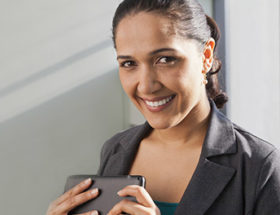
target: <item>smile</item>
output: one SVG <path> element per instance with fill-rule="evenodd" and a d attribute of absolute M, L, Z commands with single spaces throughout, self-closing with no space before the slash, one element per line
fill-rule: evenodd
<path fill-rule="evenodd" d="M 170 95 L 172 96 L 157 98 L 159 99 L 148 100 L 150 99 L 142 99 L 144 102 L 148 110 L 150 110 L 152 112 L 158 112 L 163 110 L 167 108 L 172 102 L 176 95 Z"/>
<path fill-rule="evenodd" d="M 153 101 L 144 100 L 146 104 L 152 107 L 157 107 L 165 104 L 172 100 L 174 98 L 173 94 L 172 96 L 170 96 L 164 99 L 157 101 L 151 102 Z"/>

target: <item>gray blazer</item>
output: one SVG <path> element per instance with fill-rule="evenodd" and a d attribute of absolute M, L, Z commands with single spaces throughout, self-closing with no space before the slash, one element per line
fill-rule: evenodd
<path fill-rule="evenodd" d="M 200 215 L 204 214 L 213 215 L 239 215 L 243 214 L 270 215 L 280 215 L 280 161 L 279 151 L 274 146 L 246 131 L 233 123 L 218 110 L 212 100 L 210 100 L 211 108 L 211 117 L 210 122 L 198 164 L 189 184 L 183 195 L 174 215 Z M 127 175 L 134 159 L 140 142 L 148 133 L 152 129 L 146 121 L 144 124 L 121 132 L 106 141 L 102 148 L 100 165 L 97 174 L 105 176 L 116 175 Z"/>

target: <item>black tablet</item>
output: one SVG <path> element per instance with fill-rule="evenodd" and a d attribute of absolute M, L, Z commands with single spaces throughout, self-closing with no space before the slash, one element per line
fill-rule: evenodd
<path fill-rule="evenodd" d="M 145 187 L 145 179 L 143 176 L 135 175 L 113 176 L 107 176 L 85 175 L 73 175 L 68 177 L 66 183 L 64 193 L 85 179 L 90 178 L 93 180 L 92 184 L 86 191 L 90 189 L 97 188 L 99 189 L 99 196 L 75 208 L 69 212 L 69 215 L 74 214 L 78 214 L 87 212 L 93 210 L 98 210 L 99 214 L 104 215 L 108 213 L 112 209 L 114 205 L 120 201 L 125 198 L 136 202 L 136 198 L 131 196 L 123 197 L 118 196 L 117 192 L 123 188 L 128 185 L 137 185 Z"/>

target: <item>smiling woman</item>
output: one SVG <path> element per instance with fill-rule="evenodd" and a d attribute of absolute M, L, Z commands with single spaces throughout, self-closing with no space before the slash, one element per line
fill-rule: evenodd
<path fill-rule="evenodd" d="M 209 60 L 213 58 L 212 54 L 215 41 L 210 38 L 205 47 L 205 52 L 209 52 L 209 59 L 205 59 L 203 52 L 200 50 L 194 39 L 184 39 L 180 36 L 172 33 L 166 26 L 170 26 L 170 19 L 152 13 L 140 12 L 123 19 L 118 25 L 115 37 L 117 54 L 120 67 L 119 74 L 122 85 L 126 93 L 130 99 L 141 112 L 152 127 L 163 129 L 171 127 L 182 123 L 183 119 L 188 120 L 187 116 L 191 110 L 200 110 L 205 113 L 198 117 L 204 118 L 209 112 L 210 106 L 205 91 L 205 87 L 202 81 L 204 77 L 201 72 L 203 69 L 203 60 Z M 168 104 L 165 99 L 168 99 Z"/>
<path fill-rule="evenodd" d="M 106 176 L 121 175 L 143 175 L 146 179 L 146 188 L 135 186 L 129 186 L 122 189 L 118 194 L 122 196 L 128 195 L 136 197 L 137 202 L 124 200 L 115 205 L 108 214 L 112 215 L 124 212 L 131 214 L 205 214 L 214 215 L 225 214 L 229 215 L 244 214 L 277 214 L 280 209 L 280 179 L 279 152 L 274 146 L 246 131 L 233 123 L 217 109 L 222 107 L 227 100 L 226 95 L 220 91 L 217 78 L 220 65 L 214 54 L 219 38 L 219 31 L 215 21 L 206 15 L 199 3 L 195 0 L 124 0 L 119 6 L 115 14 L 113 22 L 113 38 L 119 64 L 119 76 L 123 88 L 130 99 L 147 120 L 144 124 L 124 131 L 117 134 L 107 141 L 102 148 L 100 165 L 98 175 Z M 81 190 L 77 188 L 72 193 L 61 197 L 50 206 L 49 215 L 58 213 L 50 213 L 62 208 L 67 212 L 72 206 L 97 196 L 86 195 L 82 198 Z"/>

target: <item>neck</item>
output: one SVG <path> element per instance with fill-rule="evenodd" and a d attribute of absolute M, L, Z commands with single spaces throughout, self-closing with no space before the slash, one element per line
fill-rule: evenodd
<path fill-rule="evenodd" d="M 166 146 L 177 147 L 186 146 L 193 147 L 202 146 L 204 138 L 206 134 L 209 122 L 210 114 L 210 105 L 208 99 L 204 99 L 197 104 L 179 124 L 170 128 L 164 129 L 154 129 L 153 133 L 153 137 L 158 141 L 155 141 Z"/>

